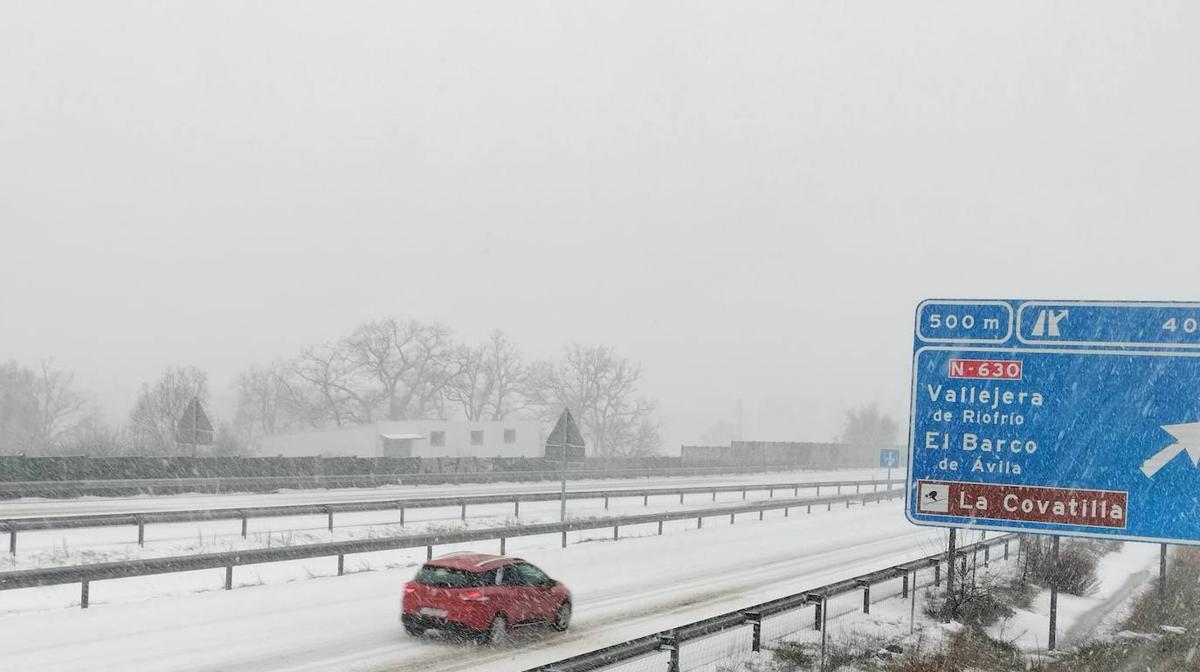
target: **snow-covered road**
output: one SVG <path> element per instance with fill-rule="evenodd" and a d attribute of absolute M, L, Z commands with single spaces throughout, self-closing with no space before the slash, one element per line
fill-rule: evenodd
<path fill-rule="evenodd" d="M 509 550 L 538 564 L 574 590 L 577 607 L 575 625 L 565 634 L 530 632 L 512 649 L 494 649 L 405 637 L 396 621 L 400 587 L 413 573 L 412 567 L 135 602 L 99 604 L 88 610 L 58 608 L 37 612 L 10 613 L 0 617 L 0 650 L 14 670 L 221 670 L 229 672 L 379 670 L 518 670 L 935 552 L 944 544 L 943 530 L 913 527 L 904 520 L 901 505 L 895 502 L 827 513 L 716 525 L 615 542 L 592 541 L 557 550 L 556 538 L 515 539 Z M 118 593 L 120 580 L 103 589 Z"/>

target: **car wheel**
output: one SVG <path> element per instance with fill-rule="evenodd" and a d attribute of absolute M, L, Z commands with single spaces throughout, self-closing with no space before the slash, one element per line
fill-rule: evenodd
<path fill-rule="evenodd" d="M 497 614 L 491 622 L 487 631 L 484 636 L 484 643 L 494 646 L 501 646 L 507 644 L 510 640 L 508 625 L 507 619 L 503 615 Z"/>
<path fill-rule="evenodd" d="M 552 628 L 557 631 L 567 631 L 572 615 L 572 606 L 570 602 L 564 601 L 559 605 L 554 618 L 551 624 Z"/>
<path fill-rule="evenodd" d="M 425 631 L 423 628 L 408 625 L 404 625 L 404 629 L 407 635 L 411 637 L 419 637 L 423 636 Z"/>

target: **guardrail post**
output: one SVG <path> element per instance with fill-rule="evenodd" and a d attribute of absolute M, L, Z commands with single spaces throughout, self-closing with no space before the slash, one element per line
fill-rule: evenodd
<path fill-rule="evenodd" d="M 138 531 L 138 546 L 144 547 L 144 536 L 145 523 L 144 519 L 140 516 L 135 516 L 135 520 L 137 525 Z"/>
<path fill-rule="evenodd" d="M 224 590 L 231 590 L 232 586 L 233 568 L 232 564 L 225 567 L 225 579 Z"/>
<path fill-rule="evenodd" d="M 769 498 L 773 498 L 774 488 L 772 487 L 773 488 L 769 488 Z"/>
<path fill-rule="evenodd" d="M 328 531 L 333 533 L 334 525 L 334 513 L 332 509 L 327 509 L 328 521 Z"/>
<path fill-rule="evenodd" d="M 855 486 L 855 493 L 858 494 L 860 493 L 860 484 L 856 483 Z"/>
<path fill-rule="evenodd" d="M 427 561 L 432 559 L 433 555 L 433 546 L 428 544 L 427 549 Z"/>
<path fill-rule="evenodd" d="M 500 540 L 500 555 L 506 555 L 506 538 L 502 537 L 501 536 Z"/>
<path fill-rule="evenodd" d="M 840 495 L 841 493 L 841 485 L 839 482 L 836 487 L 836 494 Z"/>
<path fill-rule="evenodd" d="M 337 572 L 338 576 L 344 575 L 344 554 L 339 554 L 337 557 Z"/>
<path fill-rule="evenodd" d="M 661 521 L 658 521 L 658 530 L 657 532 L 660 537 L 663 533 L 663 521 L 659 520 Z"/>
<path fill-rule="evenodd" d="M 615 542 L 616 541 L 619 540 L 619 526 L 615 525 L 614 526 L 613 538 Z"/>
<path fill-rule="evenodd" d="M 937 561 L 934 565 L 934 577 L 935 587 L 940 587 L 941 577 L 941 563 Z"/>
<path fill-rule="evenodd" d="M 812 505 L 810 503 L 807 507 L 806 513 L 809 514 L 811 514 L 812 509 Z"/>
<path fill-rule="evenodd" d="M 761 652 L 761 636 L 762 622 L 761 613 L 756 611 L 745 611 L 743 614 L 748 624 L 752 625 L 752 652 Z"/>
<path fill-rule="evenodd" d="M 816 496 L 820 497 L 820 485 L 817 485 L 816 488 Z"/>
<path fill-rule="evenodd" d="M 703 525 L 703 518 L 702 516 L 697 518 L 697 522 L 698 526 L 697 529 L 701 529 Z"/>
<path fill-rule="evenodd" d="M 605 494 L 603 498 L 604 502 L 604 509 L 607 510 L 609 509 L 609 496 Z"/>
<path fill-rule="evenodd" d="M 827 512 L 830 511 L 831 511 L 832 502 L 827 502 Z"/>
<path fill-rule="evenodd" d="M 565 528 L 561 531 L 561 547 L 565 549 L 567 546 L 567 532 Z"/>
<path fill-rule="evenodd" d="M 746 500 L 747 496 L 747 489 L 743 489 L 742 492 L 742 500 Z"/>
<path fill-rule="evenodd" d="M 870 614 L 870 583 L 864 580 L 858 582 L 861 587 L 863 587 L 863 614 Z"/>
<path fill-rule="evenodd" d="M 784 516 L 787 517 L 789 516 L 790 508 L 791 507 L 784 507 Z"/>
<path fill-rule="evenodd" d="M 814 612 L 814 630 L 818 631 L 822 631 L 822 620 L 824 601 L 823 596 L 810 594 L 806 597 L 809 601 L 813 602 L 815 607 Z"/>
<path fill-rule="evenodd" d="M 461 504 L 461 519 L 464 523 L 466 520 L 467 515 L 466 517 L 467 506 L 465 502 Z"/>
<path fill-rule="evenodd" d="M 759 519 L 761 522 L 764 518 L 765 509 L 760 509 L 759 512 Z"/>
<path fill-rule="evenodd" d="M 649 495 L 647 494 L 645 495 L 644 496 L 643 503 L 644 507 L 648 506 L 648 499 Z"/>
<path fill-rule="evenodd" d="M 520 513 L 519 512 L 520 502 L 519 498 L 514 501 L 514 517 L 519 517 Z"/>
<path fill-rule="evenodd" d="M 81 596 L 80 605 L 82 609 L 87 609 L 89 606 L 89 601 L 90 583 L 88 579 L 84 578 L 81 582 Z"/>
<path fill-rule="evenodd" d="M 10 525 L 9 534 L 10 537 L 9 550 L 10 555 L 15 555 L 17 547 L 17 527 L 14 525 Z"/>
<path fill-rule="evenodd" d="M 730 516 L 730 523 L 731 525 L 735 523 L 735 515 L 737 514 L 731 513 Z"/>
<path fill-rule="evenodd" d="M 798 493 L 799 487 L 797 484 L 794 488 L 794 492 L 793 495 L 794 497 L 798 497 Z"/>
<path fill-rule="evenodd" d="M 902 598 L 907 598 L 909 590 L 909 574 L 906 570 L 902 580 Z"/>
<path fill-rule="evenodd" d="M 714 489 L 712 492 L 712 501 L 714 501 L 715 503 L 717 496 L 717 491 Z"/>
<path fill-rule="evenodd" d="M 1009 541 L 1006 539 L 1003 544 L 1004 554 L 1004 558 L 1006 561 L 1009 557 Z"/>
<path fill-rule="evenodd" d="M 872 492 L 877 492 L 878 483 L 874 481 L 872 483 Z"/>
<path fill-rule="evenodd" d="M 400 505 L 399 510 L 400 517 L 399 524 L 402 528 L 405 524 L 405 507 Z"/>
<path fill-rule="evenodd" d="M 681 491 L 679 494 L 680 500 L 680 504 L 683 504 L 684 502 L 684 492 Z"/>
<path fill-rule="evenodd" d="M 680 672 L 680 660 L 679 643 L 677 637 L 673 631 L 668 633 L 660 634 L 660 642 L 658 648 L 659 651 L 669 651 L 668 672 Z"/>
<path fill-rule="evenodd" d="M 247 538 L 248 519 L 246 515 L 243 514 L 241 517 L 241 535 L 244 539 Z"/>

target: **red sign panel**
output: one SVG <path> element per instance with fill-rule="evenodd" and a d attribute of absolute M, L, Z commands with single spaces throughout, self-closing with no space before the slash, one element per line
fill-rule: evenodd
<path fill-rule="evenodd" d="M 1023 368 L 1021 360 L 949 359 L 949 378 L 972 379 L 1007 380 L 1021 380 Z"/>
<path fill-rule="evenodd" d="M 918 483 L 918 513 L 975 518 L 1103 527 L 1125 529 L 1128 516 L 1127 492 L 958 482 L 922 481 Z"/>

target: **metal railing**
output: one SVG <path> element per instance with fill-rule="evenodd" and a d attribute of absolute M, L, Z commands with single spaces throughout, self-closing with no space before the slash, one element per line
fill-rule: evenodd
<path fill-rule="evenodd" d="M 558 470 L 540 471 L 497 471 L 296 476 L 244 477 L 211 477 L 111 480 L 15 481 L 0 482 L 0 499 L 23 497 L 65 497 L 133 493 L 150 493 L 267 491 L 282 488 L 307 488 L 374 487 L 388 485 L 418 485 L 541 481 L 562 479 L 563 472 Z M 585 480 L 619 478 L 706 476 L 805 470 L 831 470 L 869 468 L 855 465 L 762 465 L 761 466 L 577 469 L 567 470 L 567 480 Z"/>
<path fill-rule="evenodd" d="M 657 523 L 660 536 L 665 522 L 695 519 L 701 528 L 705 518 L 729 516 L 732 525 L 738 514 L 758 513 L 761 521 L 766 511 L 783 510 L 786 517 L 792 509 L 804 507 L 810 514 L 813 506 L 825 505 L 830 511 L 834 504 L 844 504 L 848 508 L 855 503 L 879 502 L 904 496 L 904 489 L 868 493 L 754 502 L 695 510 L 653 513 L 639 515 L 572 520 L 550 523 L 424 534 L 179 556 L 0 572 L 0 590 L 81 583 L 81 608 L 88 608 L 89 585 L 92 581 L 219 568 L 226 568 L 225 589 L 232 589 L 233 568 L 238 566 L 337 556 L 338 575 L 344 574 L 344 556 L 351 554 L 426 547 L 426 558 L 432 558 L 435 546 L 490 540 L 499 540 L 501 554 L 505 553 L 507 539 L 560 533 L 564 549 L 568 532 L 612 528 L 614 540 L 620 539 L 620 527 Z"/>
<path fill-rule="evenodd" d="M 520 516 L 520 503 L 558 501 L 562 493 L 555 491 L 538 492 L 452 497 L 397 499 L 268 506 L 97 514 L 11 518 L 0 520 L 0 530 L 9 533 L 9 554 L 16 554 L 18 532 L 22 531 L 121 526 L 137 526 L 137 544 L 144 545 L 146 524 L 230 520 L 241 520 L 241 536 L 248 536 L 248 519 L 308 515 L 326 515 L 328 531 L 334 531 L 334 513 L 397 511 L 399 524 L 404 526 L 407 509 L 461 507 L 461 520 L 467 520 L 467 506 L 480 505 L 513 504 L 513 516 Z M 840 495 L 843 488 L 854 487 L 857 494 L 863 486 L 871 486 L 872 491 L 905 483 L 900 479 L 884 480 L 858 479 L 860 480 L 795 482 L 714 486 L 695 486 L 659 488 L 572 491 L 567 493 L 568 500 L 603 499 L 607 511 L 610 499 L 642 497 L 644 505 L 648 505 L 650 497 L 679 496 L 681 505 L 686 494 L 710 494 L 715 502 L 718 493 L 741 492 L 744 500 L 749 492 L 768 491 L 768 497 L 773 498 L 776 491 L 792 491 L 795 498 L 801 489 L 814 489 L 819 497 L 822 488 L 833 489 Z"/>
<path fill-rule="evenodd" d="M 798 593 L 695 622 L 664 632 L 649 634 L 554 662 L 530 668 L 525 672 L 591 672 L 660 652 L 668 652 L 667 672 L 680 672 L 680 649 L 685 643 L 737 627 L 751 626 L 751 651 L 757 652 L 762 650 L 762 623 L 767 617 L 814 606 L 814 630 L 822 630 L 828 617 L 828 602 L 830 598 L 857 591 L 863 591 L 863 613 L 869 613 L 871 588 L 887 581 L 902 580 L 901 596 L 907 598 L 910 590 L 917 590 L 916 572 L 922 569 L 934 568 L 936 586 L 941 584 L 941 568 L 949 556 L 943 552 L 814 588 Z M 985 553 L 985 565 L 990 549 L 1003 545 L 1003 558 L 1009 558 L 1009 544 L 1017 540 L 1017 534 L 1008 534 L 964 546 L 956 550 L 954 560 L 966 563 L 967 558 L 981 552 Z"/>

